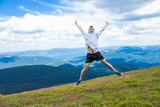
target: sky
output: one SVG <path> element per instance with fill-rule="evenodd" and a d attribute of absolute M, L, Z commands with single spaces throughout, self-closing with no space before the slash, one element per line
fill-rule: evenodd
<path fill-rule="evenodd" d="M 156 45 L 160 45 L 160 0 L 0 0 L 0 52 L 20 51 L 33 50 L 39 50 L 57 48 L 76 48 L 85 47 L 85 42 L 83 37 L 81 33 L 75 25 L 75 18 L 80 26 L 81 25 L 84 31 L 87 32 L 90 25 L 91 25 L 95 28 L 95 32 L 99 32 L 101 28 L 105 25 L 107 20 L 110 24 L 101 35 L 99 39 L 98 47 L 119 46 L 141 46 Z"/>

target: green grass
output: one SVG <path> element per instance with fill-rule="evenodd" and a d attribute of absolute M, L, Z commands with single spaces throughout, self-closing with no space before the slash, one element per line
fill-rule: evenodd
<path fill-rule="evenodd" d="M 5 95 L 7 96 L 0 95 L 0 106 L 9 107 L 23 107 L 57 107 L 160 107 L 160 66 L 155 66 L 157 67 L 152 67 L 147 69 L 133 70 L 135 71 L 126 72 L 125 71 L 124 76 L 120 77 L 116 75 L 113 75 L 94 79 L 86 81 L 82 81 L 82 83 L 78 86 L 74 86 L 74 83 L 58 86 L 40 89 L 27 92 L 25 92 L 9 95 Z"/>

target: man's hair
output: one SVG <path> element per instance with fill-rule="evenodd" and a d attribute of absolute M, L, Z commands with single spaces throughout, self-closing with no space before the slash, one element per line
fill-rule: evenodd
<path fill-rule="evenodd" d="M 92 24 L 90 27 L 91 28 L 93 28 Z"/>
<path fill-rule="evenodd" d="M 92 28 L 94 29 L 92 25 L 89 27 L 89 29 Z"/>

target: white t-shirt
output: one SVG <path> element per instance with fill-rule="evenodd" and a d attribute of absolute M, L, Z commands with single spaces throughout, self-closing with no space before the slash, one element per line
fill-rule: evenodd
<path fill-rule="evenodd" d="M 98 42 L 99 36 L 102 34 L 99 32 L 97 33 L 84 33 L 83 38 L 84 36 L 86 47 L 88 48 L 89 47 L 93 49 L 94 51 L 98 51 Z"/>

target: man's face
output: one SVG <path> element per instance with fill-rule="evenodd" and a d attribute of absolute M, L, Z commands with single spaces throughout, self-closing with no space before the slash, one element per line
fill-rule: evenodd
<path fill-rule="evenodd" d="M 94 33 L 94 29 L 95 28 L 91 27 L 88 29 L 88 33 Z"/>

